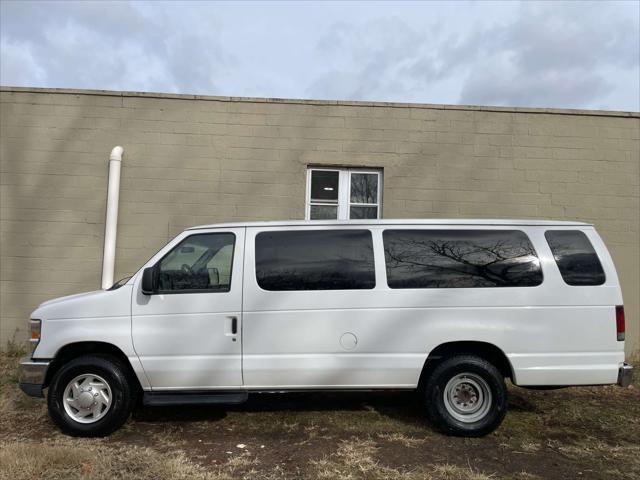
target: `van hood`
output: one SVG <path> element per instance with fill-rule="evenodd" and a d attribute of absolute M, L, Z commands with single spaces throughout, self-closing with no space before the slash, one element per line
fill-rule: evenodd
<path fill-rule="evenodd" d="M 62 297 L 43 302 L 31 313 L 31 318 L 43 320 L 56 319 L 87 318 L 122 316 L 130 315 L 132 285 L 124 285 L 123 287 L 113 290 L 99 290 Z"/>
<path fill-rule="evenodd" d="M 95 291 L 85 292 L 77 294 L 67 295 L 69 296 L 60 297 L 45 301 L 38 306 L 38 309 L 47 306 L 60 303 L 82 298 L 99 296 L 105 293 L 105 290 L 97 290 Z"/>

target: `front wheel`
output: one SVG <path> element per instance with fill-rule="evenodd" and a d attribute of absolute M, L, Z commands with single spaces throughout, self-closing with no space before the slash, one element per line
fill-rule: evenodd
<path fill-rule="evenodd" d="M 128 379 L 126 368 L 115 358 L 98 355 L 88 355 L 77 358 L 62 366 L 55 374 L 50 385 L 47 399 L 49 414 L 54 422 L 64 433 L 74 436 L 94 437 L 108 435 L 120 427 L 127 419 L 135 401 L 135 392 Z"/>
<path fill-rule="evenodd" d="M 487 361 L 474 355 L 457 355 L 446 359 L 436 366 L 429 376 L 425 386 L 426 405 L 427 413 L 432 422 L 445 433 L 452 435 L 474 437 L 483 436 L 495 430 L 503 420 L 507 409 L 507 390 L 503 377 L 496 367 Z"/>

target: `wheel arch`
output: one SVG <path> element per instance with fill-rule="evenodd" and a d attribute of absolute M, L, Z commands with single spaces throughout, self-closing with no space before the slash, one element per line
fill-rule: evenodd
<path fill-rule="evenodd" d="M 127 370 L 128 376 L 134 387 L 140 390 L 142 389 L 140 382 L 128 358 L 120 348 L 110 343 L 95 341 L 83 341 L 72 343 L 65 345 L 58 350 L 49 367 L 46 374 L 43 389 L 49 386 L 53 377 L 62 366 L 68 362 L 83 355 L 106 355 L 118 359 Z"/>
<path fill-rule="evenodd" d="M 451 341 L 439 345 L 431 350 L 423 366 L 418 385 L 422 389 L 429 375 L 438 364 L 443 360 L 454 355 L 468 354 L 475 355 L 486 360 L 494 365 L 501 373 L 506 378 L 510 378 L 515 384 L 515 376 L 513 368 L 508 358 L 502 349 L 491 343 L 480 341 Z"/>

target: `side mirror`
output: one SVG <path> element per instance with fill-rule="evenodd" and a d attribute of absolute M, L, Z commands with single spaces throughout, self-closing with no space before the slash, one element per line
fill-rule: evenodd
<path fill-rule="evenodd" d="M 219 273 L 218 269 L 214 267 L 215 268 L 208 268 L 209 280 L 209 285 L 212 286 L 218 286 L 219 284 Z"/>
<path fill-rule="evenodd" d="M 144 269 L 141 284 L 141 290 L 143 294 L 147 295 L 151 295 L 157 293 L 156 271 L 156 267 L 151 267 Z"/>

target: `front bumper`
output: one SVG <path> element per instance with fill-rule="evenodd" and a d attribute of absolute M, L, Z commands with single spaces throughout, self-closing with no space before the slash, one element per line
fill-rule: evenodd
<path fill-rule="evenodd" d="M 627 387 L 631 384 L 633 376 L 633 366 L 625 362 L 619 369 L 617 384 L 623 387 Z"/>
<path fill-rule="evenodd" d="M 48 360 L 35 360 L 27 357 L 22 359 L 19 364 L 18 377 L 19 385 L 22 391 L 28 395 L 36 397 L 41 397 L 43 396 L 42 392 L 48 368 L 51 362 Z"/>

